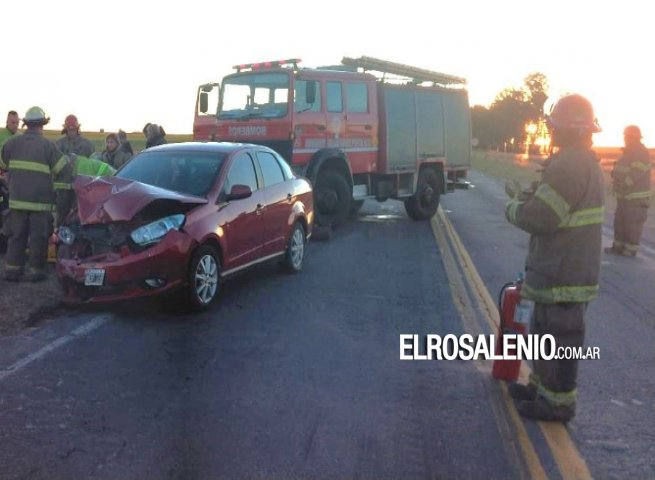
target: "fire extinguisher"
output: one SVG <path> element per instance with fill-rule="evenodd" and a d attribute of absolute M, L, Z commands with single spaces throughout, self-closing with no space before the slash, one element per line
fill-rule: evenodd
<path fill-rule="evenodd" d="M 498 335 L 495 350 L 496 355 L 503 355 L 503 336 L 506 334 L 527 335 L 527 320 L 520 307 L 521 301 L 521 289 L 523 281 L 523 276 L 521 273 L 516 281 L 505 284 L 501 289 L 499 296 L 498 306 L 500 315 L 500 322 Z M 521 359 L 495 359 L 493 365 L 492 376 L 497 379 L 501 379 L 510 382 L 515 382 L 518 378 L 521 363 Z M 516 348 L 515 346 L 508 349 L 507 354 L 516 356 Z"/>

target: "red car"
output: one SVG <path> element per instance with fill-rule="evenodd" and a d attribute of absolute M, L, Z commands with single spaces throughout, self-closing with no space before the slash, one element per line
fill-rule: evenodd
<path fill-rule="evenodd" d="M 226 143 L 179 143 L 150 148 L 138 154 L 113 177 L 77 177 L 74 186 L 77 198 L 77 207 L 58 231 L 59 241 L 57 271 L 68 302 L 113 301 L 164 293 L 182 289 L 191 306 L 198 310 L 208 308 L 217 295 L 222 279 L 243 269 L 271 259 L 279 259 L 290 272 L 298 272 L 302 269 L 306 243 L 311 235 L 313 219 L 313 194 L 309 182 L 294 175 L 289 167 L 277 153 L 263 146 Z"/>

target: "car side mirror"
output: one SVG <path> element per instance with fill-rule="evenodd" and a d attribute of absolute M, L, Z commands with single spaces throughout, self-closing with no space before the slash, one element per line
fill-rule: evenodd
<path fill-rule="evenodd" d="M 252 196 L 252 191 L 249 186 L 237 184 L 232 187 L 229 194 L 227 195 L 226 200 L 228 201 L 244 199 Z"/>

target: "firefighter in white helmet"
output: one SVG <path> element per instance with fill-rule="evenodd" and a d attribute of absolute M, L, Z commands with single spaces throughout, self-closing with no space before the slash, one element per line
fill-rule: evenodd
<path fill-rule="evenodd" d="M 534 193 L 514 196 L 507 206 L 505 215 L 511 223 L 531 234 L 525 279 L 521 294 L 523 298 L 534 301 L 534 309 L 530 325 L 530 333 L 542 336 L 549 334 L 554 337 L 557 347 L 583 347 L 585 324 L 584 315 L 588 302 L 598 294 L 604 197 L 604 179 L 597 157 L 591 149 L 593 133 L 600 131 L 590 101 L 579 95 L 566 95 L 558 101 L 547 119 L 553 143 L 559 150 L 551 156 Z M 533 370 L 529 385 L 513 384 L 509 386 L 510 396 L 519 401 L 518 408 L 521 415 L 534 420 L 569 421 L 575 414 L 577 391 L 577 360 L 538 360 L 533 362 Z"/>
<path fill-rule="evenodd" d="M 24 134 L 12 137 L 3 146 L 0 161 L 0 170 L 6 170 L 9 174 L 9 214 L 7 218 L 6 231 L 9 239 L 6 260 L 5 278 L 10 281 L 18 281 L 23 274 L 26 248 L 29 241 L 29 272 L 28 279 L 36 282 L 46 278 L 46 260 L 48 239 L 53 229 L 53 213 L 56 199 L 54 182 L 71 182 L 71 169 L 68 158 L 62 154 L 52 142 L 42 136 L 43 128 L 49 120 L 42 109 L 35 106 L 28 110 L 23 120 L 27 128 Z"/>

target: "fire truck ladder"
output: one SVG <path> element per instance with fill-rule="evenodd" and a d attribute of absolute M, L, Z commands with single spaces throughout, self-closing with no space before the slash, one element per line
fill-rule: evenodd
<path fill-rule="evenodd" d="M 442 85 L 466 85 L 467 82 L 465 78 L 410 66 L 378 59 L 371 57 L 363 56 L 359 58 L 355 58 L 343 57 L 342 64 L 353 67 L 361 68 L 365 70 L 374 71 L 393 74 L 409 78 L 418 83 L 426 81 Z"/>

